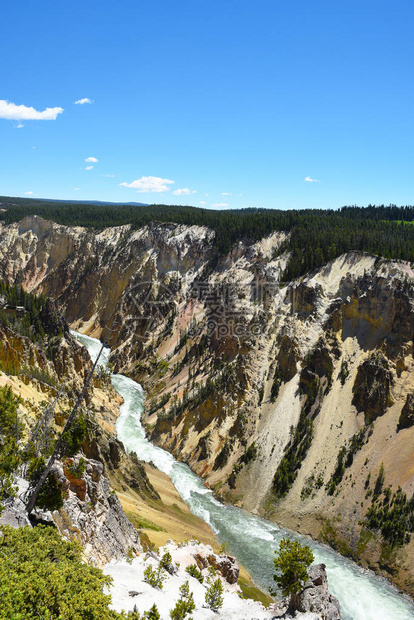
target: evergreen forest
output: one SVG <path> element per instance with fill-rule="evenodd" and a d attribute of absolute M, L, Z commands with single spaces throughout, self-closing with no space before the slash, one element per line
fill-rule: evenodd
<path fill-rule="evenodd" d="M 226 252 L 238 241 L 254 242 L 276 231 L 290 232 L 288 239 L 281 246 L 279 253 L 290 252 L 290 259 L 284 276 L 285 280 L 292 280 L 351 250 L 371 253 L 386 258 L 414 261 L 414 206 L 345 206 L 337 210 L 283 210 L 252 208 L 220 211 L 193 207 L 156 204 L 146 205 L 74 203 L 23 198 L 0 197 L 1 219 L 5 224 L 19 221 L 26 216 L 35 214 L 43 218 L 64 225 L 96 229 L 129 224 L 135 229 L 155 221 L 191 225 L 205 225 L 215 231 L 214 245 L 217 257 Z"/>

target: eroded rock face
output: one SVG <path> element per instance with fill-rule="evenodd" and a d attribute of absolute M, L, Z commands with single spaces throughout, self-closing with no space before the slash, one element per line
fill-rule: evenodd
<path fill-rule="evenodd" d="M 316 312 L 318 299 L 322 292 L 322 288 L 318 285 L 312 285 L 305 283 L 301 283 L 292 289 L 290 298 L 292 305 L 292 311 L 303 319 L 307 318 Z"/>
<path fill-rule="evenodd" d="M 309 578 L 299 595 L 298 607 L 296 612 L 289 612 L 289 596 L 283 599 L 275 604 L 275 618 L 305 618 L 308 620 L 341 620 L 341 615 L 339 602 L 334 596 L 329 593 L 327 576 L 325 564 L 317 564 L 311 566 L 309 570 Z"/>
<path fill-rule="evenodd" d="M 399 419 L 398 426 L 398 430 L 412 427 L 414 424 L 414 394 L 408 394 Z"/>
<path fill-rule="evenodd" d="M 125 515 L 118 498 L 110 489 L 108 478 L 103 475 L 104 467 L 101 462 L 90 459 L 86 460 L 85 471 L 79 478 L 69 471 L 74 462 L 69 458 L 65 464 L 59 462 L 54 465 L 52 472 L 67 494 L 64 506 L 58 511 L 52 513 L 55 522 L 61 533 L 69 539 L 78 541 L 82 545 L 86 557 L 92 559 L 99 565 L 124 556 L 129 552 L 140 553 L 142 549 L 138 534 Z"/>
<path fill-rule="evenodd" d="M 26 290 L 40 292 L 59 300 L 59 304 L 65 308 L 65 316 L 69 322 L 79 321 L 90 322 L 100 332 L 103 325 L 111 322 L 116 311 L 128 313 L 131 308 L 137 310 L 134 289 L 144 282 L 160 281 L 164 283 L 164 290 L 171 290 L 170 272 L 176 271 L 179 279 L 181 274 L 194 273 L 211 258 L 214 232 L 205 227 L 152 223 L 134 232 L 129 225 L 109 228 L 97 234 L 83 228 L 63 226 L 44 220 L 37 216 L 28 216 L 18 223 L 3 227 L 0 238 L 0 277 L 6 281 L 22 283 Z M 133 290 L 129 304 L 123 293 Z M 112 343 L 117 340 L 120 328 L 112 334 Z"/>
<path fill-rule="evenodd" d="M 393 380 L 386 358 L 380 353 L 374 353 L 359 367 L 354 386 L 354 397 L 352 403 L 357 407 L 358 411 L 363 411 L 365 414 L 366 422 L 370 423 L 380 416 L 384 415 L 388 407 L 391 403 L 391 387 Z"/>
<path fill-rule="evenodd" d="M 296 340 L 285 333 L 282 337 L 278 357 L 278 367 L 281 372 L 281 377 L 284 382 L 290 381 L 295 375 L 297 371 L 297 364 L 299 357 L 299 353 Z"/>
<path fill-rule="evenodd" d="M 236 560 L 233 556 L 225 555 L 226 554 L 219 555 L 212 553 L 201 554 L 201 553 L 194 554 L 194 558 L 200 570 L 211 566 L 216 569 L 229 584 L 235 584 L 237 583 L 240 571 L 239 566 Z"/>
<path fill-rule="evenodd" d="M 42 345 L 33 342 L 27 337 L 7 326 L 0 326 L 0 367 L 9 374 L 21 376 L 21 380 L 27 384 L 30 380 L 35 382 L 39 391 L 49 393 L 53 395 L 59 391 L 59 386 L 64 384 L 66 392 L 71 396 L 82 388 L 83 382 L 91 366 L 90 358 L 84 348 L 71 335 L 65 321 L 60 317 L 55 327 L 63 326 L 60 335 L 49 335 Z"/>
<path fill-rule="evenodd" d="M 407 344 L 413 340 L 414 326 L 414 309 L 411 285 L 403 280 L 402 274 L 382 274 L 380 269 L 378 274 L 367 273 L 355 280 L 350 275 L 345 278 L 341 284 L 341 297 L 343 301 L 342 312 L 343 319 L 342 326 L 344 336 L 356 335 L 363 347 L 370 347 L 374 344 L 384 343 L 387 356 L 392 359 L 396 359 L 407 350 Z"/>
<path fill-rule="evenodd" d="M 309 574 L 309 578 L 305 585 L 301 594 L 300 593 L 299 611 L 304 612 L 315 612 L 324 620 L 340 620 L 341 617 L 339 601 L 334 596 L 329 593 L 327 576 L 326 571 L 326 567 L 323 563 L 310 566 Z"/>

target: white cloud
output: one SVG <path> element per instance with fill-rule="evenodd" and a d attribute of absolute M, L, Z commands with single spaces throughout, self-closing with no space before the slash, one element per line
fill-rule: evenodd
<path fill-rule="evenodd" d="M 91 170 L 95 167 L 91 165 L 90 166 L 86 166 L 85 169 L 86 170 Z"/>
<path fill-rule="evenodd" d="M 92 104 L 93 102 L 94 101 L 89 98 L 83 98 L 74 102 L 74 104 L 84 105 L 85 104 Z"/>
<path fill-rule="evenodd" d="M 308 175 L 305 179 L 306 182 L 311 182 L 311 183 L 315 182 L 317 183 L 320 181 L 315 179 L 314 179 L 309 176 Z"/>
<path fill-rule="evenodd" d="M 108 178 L 113 178 L 116 176 L 113 174 L 105 174 L 104 176 Z"/>
<path fill-rule="evenodd" d="M 24 124 L 20 122 L 16 125 L 16 128 L 23 128 L 24 126 Z"/>
<path fill-rule="evenodd" d="M 119 185 L 135 189 L 137 189 L 137 193 L 148 193 L 153 192 L 160 193 L 165 192 L 170 190 L 169 185 L 174 183 L 174 181 L 157 177 L 152 176 L 144 177 L 144 176 L 130 183 L 123 182 Z"/>
<path fill-rule="evenodd" d="M 233 194 L 226 192 L 222 192 L 221 195 L 224 196 L 230 196 Z"/>
<path fill-rule="evenodd" d="M 212 208 L 224 207 L 228 207 L 230 205 L 227 203 L 216 203 L 211 205 Z"/>
<path fill-rule="evenodd" d="M 200 201 L 199 204 L 203 206 L 204 205 L 207 203 L 204 201 Z"/>
<path fill-rule="evenodd" d="M 84 160 L 84 161 L 88 163 L 97 163 L 98 161 L 98 159 L 94 157 L 89 157 Z"/>
<path fill-rule="evenodd" d="M 197 193 L 196 190 L 191 190 L 188 188 L 180 188 L 182 189 L 178 189 L 172 192 L 174 196 L 175 195 L 188 195 Z"/>
<path fill-rule="evenodd" d="M 80 188 L 76 187 L 72 189 L 74 190 L 72 191 L 80 191 Z"/>
<path fill-rule="evenodd" d="M 34 195 L 33 191 L 28 191 L 24 193 L 26 194 L 24 195 L 28 196 L 32 196 Z"/>
<path fill-rule="evenodd" d="M 12 120 L 56 120 L 57 116 L 63 112 L 63 108 L 59 107 L 47 108 L 43 111 L 39 111 L 32 107 L 28 107 L 24 105 L 17 105 L 6 100 L 0 100 L 0 118 Z"/>

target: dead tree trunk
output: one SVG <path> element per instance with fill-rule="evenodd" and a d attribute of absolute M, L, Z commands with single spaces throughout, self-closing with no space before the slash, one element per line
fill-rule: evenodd
<path fill-rule="evenodd" d="M 94 363 L 86 379 L 82 390 L 70 414 L 63 431 L 55 446 L 54 450 L 47 463 L 45 468 L 40 477 L 36 485 L 30 494 L 26 508 L 28 515 L 32 512 L 36 503 L 41 487 L 45 481 L 54 463 L 60 452 L 65 434 L 69 431 L 78 409 L 84 397 L 97 365 L 102 352 L 106 345 L 106 343 L 104 342 Z"/>

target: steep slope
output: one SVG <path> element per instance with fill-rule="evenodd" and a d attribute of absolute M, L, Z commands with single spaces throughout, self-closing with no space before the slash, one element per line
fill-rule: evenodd
<path fill-rule="evenodd" d="M 407 541 L 413 526 L 411 497 L 414 491 L 413 430 L 413 327 L 414 273 L 409 263 L 387 261 L 362 253 L 348 253 L 295 282 L 280 282 L 288 257 L 277 252 L 287 235 L 278 232 L 252 245 L 241 240 L 228 254 L 217 258 L 212 251 L 213 233 L 204 227 L 154 223 L 132 232 L 127 225 L 98 233 L 51 224 L 34 216 L 0 229 L 1 276 L 22 282 L 26 288 L 53 294 L 72 324 L 93 335 L 101 335 L 114 322 L 110 340 L 114 367 L 141 382 L 148 393 L 144 422 L 152 439 L 185 461 L 225 499 L 327 541 L 347 553 L 389 573 L 405 590 L 414 593 L 414 543 Z"/>
<path fill-rule="evenodd" d="M 64 506 L 48 515 L 34 511 L 33 520 L 53 520 L 67 538 L 79 541 L 87 558 L 100 564 L 122 557 L 128 552 L 141 550 L 140 536 L 145 547 L 163 543 L 173 536 L 178 542 L 195 537 L 215 545 L 214 535 L 204 522 L 192 515 L 168 478 L 149 465 L 144 465 L 133 455 L 127 455 L 121 443 L 115 439 L 114 427 L 122 400 L 111 384 L 108 373 L 98 368 L 81 406 L 81 415 L 86 421 L 86 436 L 82 444 L 82 455 L 58 459 L 52 469 L 53 478 L 60 484 L 65 496 Z M 22 294 L 18 288 L 0 283 L 0 387 L 9 386 L 20 399 L 18 413 L 29 464 L 19 469 L 20 473 L 27 478 L 34 453 L 48 455 L 56 435 L 60 432 L 92 366 L 88 352 L 70 332 L 68 325 L 52 301 L 29 294 Z M 21 499 L 16 498 L 0 516 L 0 522 L 15 525 L 29 523 L 24 503 L 28 480 L 23 478 L 19 482 Z M 24 306 L 11 305 L 17 298 Z M 33 439 L 30 449 L 26 442 L 31 435 Z M 122 508 L 126 511 L 131 522 L 125 517 Z M 140 531 L 138 535 L 131 523 Z"/>

